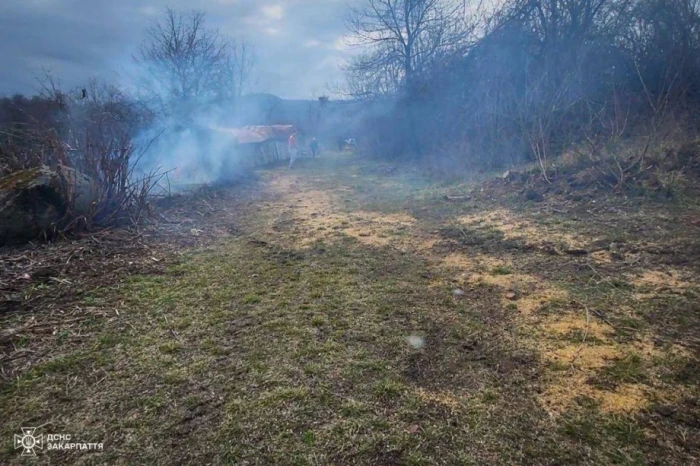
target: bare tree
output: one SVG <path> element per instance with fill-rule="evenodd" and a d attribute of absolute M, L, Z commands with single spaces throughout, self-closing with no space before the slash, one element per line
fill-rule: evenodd
<path fill-rule="evenodd" d="M 255 63 L 255 58 L 254 49 L 247 42 L 243 41 L 238 42 L 232 41 L 228 43 L 228 54 L 222 64 L 219 77 L 219 86 L 215 89 L 218 93 L 217 97 L 225 99 L 235 99 L 240 97 L 249 85 Z"/>
<path fill-rule="evenodd" d="M 367 52 L 351 62 L 347 69 L 353 90 L 361 96 L 376 93 L 390 93 L 402 87 L 412 88 L 416 77 L 424 73 L 448 54 L 454 52 L 464 45 L 473 29 L 470 25 L 467 3 L 448 0 L 367 0 L 360 6 L 352 8 L 346 25 L 355 39 L 356 44 L 367 48 Z"/>
<path fill-rule="evenodd" d="M 163 19 L 153 24 L 148 31 L 148 37 L 142 45 L 136 61 L 145 66 L 147 75 L 146 91 L 166 103 L 178 102 L 183 103 L 209 101 L 215 99 L 240 97 L 248 82 L 254 62 L 253 50 L 245 41 L 237 42 L 221 34 L 218 30 L 206 28 L 204 12 L 195 11 L 184 13 L 168 8 Z"/>

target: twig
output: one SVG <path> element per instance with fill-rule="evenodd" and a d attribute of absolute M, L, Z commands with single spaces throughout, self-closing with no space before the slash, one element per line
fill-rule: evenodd
<path fill-rule="evenodd" d="M 71 253 L 66 261 L 65 265 L 61 271 L 59 275 L 60 276 L 64 275 L 68 267 L 71 260 L 76 253 L 83 250 L 83 248 L 78 248 Z"/>
<path fill-rule="evenodd" d="M 168 326 L 169 330 L 175 339 L 179 340 L 179 336 L 177 332 L 174 330 L 170 324 L 166 315 L 163 315 L 164 318 Z"/>
<path fill-rule="evenodd" d="M 592 270 L 594 274 L 589 280 L 587 284 L 588 285 L 590 285 L 591 281 L 597 276 L 603 278 L 590 264 L 589 262 L 587 265 L 591 270 Z"/>
<path fill-rule="evenodd" d="M 585 345 L 590 328 L 590 313 L 588 307 L 584 305 L 586 312 L 586 327 L 584 335 L 580 346 L 577 350 L 572 359 L 570 363 L 570 366 L 573 371 L 574 367 L 574 363 L 579 356 Z"/>
<path fill-rule="evenodd" d="M 208 206 L 211 211 L 211 212 L 215 212 L 215 210 L 205 199 L 201 199 L 202 202 Z"/>
<path fill-rule="evenodd" d="M 596 276 L 600 277 L 601 281 L 606 282 L 612 285 L 613 285 L 612 281 L 607 277 L 602 276 L 590 263 L 587 263 L 587 266 L 593 271 L 595 275 L 589 280 L 588 285 L 594 279 L 592 278 Z M 594 251 L 597 252 L 598 250 Z"/>

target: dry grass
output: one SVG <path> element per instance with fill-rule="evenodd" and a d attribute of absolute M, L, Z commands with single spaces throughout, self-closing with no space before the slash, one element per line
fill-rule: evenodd
<path fill-rule="evenodd" d="M 587 204 L 565 209 L 553 202 L 534 206 L 515 203 L 505 191 L 471 191 L 464 202 L 447 202 L 442 197 L 456 187 L 437 187 L 409 172 L 383 177 L 363 161 L 337 155 L 302 162 L 292 172 L 279 168 L 262 172 L 260 186 L 243 199 L 215 193 L 203 205 L 178 214 L 182 231 L 201 230 L 192 244 L 173 248 L 162 237 L 147 245 L 163 264 L 158 273 L 129 273 L 55 306 L 54 312 L 71 310 L 83 319 L 77 324 L 53 320 L 48 335 L 22 331 L 5 340 L 0 410 L 3 414 L 2 438 L 10 439 L 22 426 L 43 425 L 42 429 L 105 442 L 105 452 L 92 454 L 41 452 L 36 462 L 58 464 L 552 464 L 691 464 L 700 455 L 698 416 L 698 269 L 688 258 L 700 255 L 696 233 L 683 222 L 666 219 L 674 205 L 624 206 L 607 200 L 608 211 Z M 3 314 L 3 329 L 26 327 L 46 309 Z M 3 464 L 23 463 L 8 441 L 0 456 Z M 580 257 L 560 252 L 573 246 L 598 252 Z M 23 288 L 23 300 L 40 291 Z M 621 247 L 600 249 L 613 241 Z M 697 212 L 686 204 L 681 212 Z"/>

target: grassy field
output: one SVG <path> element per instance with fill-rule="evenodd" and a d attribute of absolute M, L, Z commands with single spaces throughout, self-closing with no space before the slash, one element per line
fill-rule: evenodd
<path fill-rule="evenodd" d="M 317 160 L 302 159 L 292 172 L 280 166 L 262 171 L 258 183 L 239 196 L 225 190 L 209 194 L 190 216 L 195 219 L 185 232 L 198 239 L 190 244 L 170 243 L 166 234 L 151 242 L 145 260 L 160 264 L 157 271 L 136 267 L 99 286 L 80 290 L 52 307 L 52 315 L 69 315 L 47 329 L 37 312 L 0 312 L 3 381 L 0 391 L 1 464 L 258 464 L 263 465 L 428 464 L 690 464 L 700 462 L 700 303 L 700 207 L 690 199 L 658 202 L 602 197 L 572 201 L 570 196 L 553 194 L 536 203 L 515 192 L 469 185 L 436 185 L 405 169 L 394 172 L 347 154 L 332 154 Z M 76 442 L 104 442 L 103 452 L 38 451 L 36 458 L 22 458 L 11 440 L 25 426 L 41 426 L 38 432 L 71 434 Z M 46 283 L 27 285 L 22 299 L 78 288 L 80 278 L 67 275 Z"/>

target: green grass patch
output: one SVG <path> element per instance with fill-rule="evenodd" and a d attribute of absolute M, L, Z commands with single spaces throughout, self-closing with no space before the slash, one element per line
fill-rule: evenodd
<path fill-rule="evenodd" d="M 247 293 L 243 298 L 243 303 L 248 304 L 255 304 L 260 302 L 262 298 L 258 295 L 251 293 Z"/>
<path fill-rule="evenodd" d="M 512 270 L 509 267 L 505 266 L 497 266 L 493 268 L 492 268 L 490 272 L 492 276 L 503 276 L 512 274 Z"/>
<path fill-rule="evenodd" d="M 615 387 L 624 383 L 641 383 L 647 380 L 647 373 L 644 362 L 640 355 L 634 353 L 630 353 L 622 358 L 616 360 L 611 364 L 603 368 L 597 375 L 595 379 L 597 384 L 609 387 Z"/>

